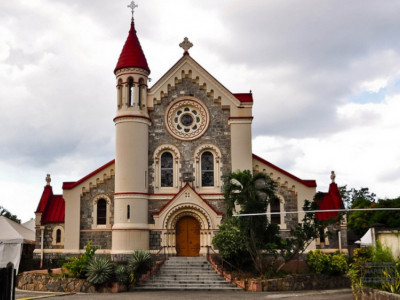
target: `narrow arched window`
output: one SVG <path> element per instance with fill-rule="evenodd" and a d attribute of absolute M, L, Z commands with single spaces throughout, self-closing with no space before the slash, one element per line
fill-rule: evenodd
<path fill-rule="evenodd" d="M 173 185 L 173 155 L 169 152 L 164 152 L 161 156 L 161 187 L 172 187 Z"/>
<path fill-rule="evenodd" d="M 106 225 L 107 204 L 106 200 L 102 199 L 99 199 L 97 205 L 97 225 Z"/>
<path fill-rule="evenodd" d="M 117 104 L 118 108 L 121 108 L 122 106 L 122 81 L 123 80 L 119 79 L 117 87 Z"/>
<path fill-rule="evenodd" d="M 61 243 L 61 229 L 57 229 L 56 234 L 56 243 Z"/>
<path fill-rule="evenodd" d="M 133 78 L 130 77 L 128 80 L 128 106 L 133 106 L 134 102 L 134 87 Z"/>
<path fill-rule="evenodd" d="M 201 156 L 201 178 L 202 186 L 206 187 L 209 186 L 214 186 L 214 157 L 212 153 L 208 151 L 205 151 Z"/>
<path fill-rule="evenodd" d="M 130 219 L 130 205 L 127 205 L 127 219 Z"/>
<path fill-rule="evenodd" d="M 270 212 L 276 214 L 271 214 L 271 223 L 274 223 L 280 225 L 281 223 L 280 207 L 280 203 L 279 199 L 275 198 L 275 200 L 274 198 L 270 204 Z"/>
<path fill-rule="evenodd" d="M 138 103 L 140 109 L 142 106 L 143 98 L 142 100 L 143 96 L 143 90 L 145 86 L 144 85 L 144 80 L 141 78 L 139 81 L 139 86 Z"/>

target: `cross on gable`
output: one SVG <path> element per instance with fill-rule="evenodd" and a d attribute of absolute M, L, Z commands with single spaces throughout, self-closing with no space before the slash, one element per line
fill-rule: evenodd
<path fill-rule="evenodd" d="M 131 9 L 132 15 L 132 21 L 134 17 L 134 11 L 136 7 L 138 7 L 137 3 L 136 5 L 134 1 L 131 1 L 131 2 L 127 7 Z"/>
<path fill-rule="evenodd" d="M 188 50 L 194 45 L 187 39 L 189 38 L 185 37 L 183 42 L 180 43 L 179 46 L 184 49 L 184 54 L 188 54 Z"/>

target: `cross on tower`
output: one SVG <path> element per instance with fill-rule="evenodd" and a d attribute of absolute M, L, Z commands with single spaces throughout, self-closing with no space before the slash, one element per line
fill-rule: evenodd
<path fill-rule="evenodd" d="M 187 39 L 189 38 L 185 37 L 183 42 L 180 43 L 179 46 L 184 49 L 184 54 L 188 54 L 188 50 L 194 45 Z"/>
<path fill-rule="evenodd" d="M 136 5 L 134 1 L 131 1 L 131 2 L 127 7 L 131 9 L 132 15 L 132 21 L 134 17 L 134 11 L 136 7 L 138 7 L 138 5 Z"/>

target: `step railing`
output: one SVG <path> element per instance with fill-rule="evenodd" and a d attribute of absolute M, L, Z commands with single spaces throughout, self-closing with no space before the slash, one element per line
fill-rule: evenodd
<path fill-rule="evenodd" d="M 231 276 L 232 271 L 236 271 L 240 273 L 243 273 L 243 271 L 226 260 L 211 247 L 213 246 L 207 246 L 207 259 L 211 264 L 216 266 L 218 270 L 221 274 L 224 277 L 232 283 L 233 279 L 234 279 L 232 275 Z"/>
<path fill-rule="evenodd" d="M 163 265 L 168 258 L 168 256 L 166 252 L 166 246 L 162 246 L 157 253 L 153 255 L 154 262 L 155 261 L 161 261 L 161 262 L 159 266 L 160 267 Z M 150 271 L 150 277 L 151 277 L 157 272 L 159 268 L 157 266 L 153 266 Z"/>

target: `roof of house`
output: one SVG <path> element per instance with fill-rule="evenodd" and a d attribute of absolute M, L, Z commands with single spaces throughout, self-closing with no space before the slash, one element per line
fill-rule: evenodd
<path fill-rule="evenodd" d="M 132 19 L 130 30 L 126 41 L 124 45 L 114 72 L 114 73 L 118 70 L 123 68 L 134 67 L 143 69 L 151 73 L 147 63 L 146 59 L 135 30 L 134 22 Z"/>
<path fill-rule="evenodd" d="M 102 166 L 85 176 L 79 180 L 74 182 L 64 182 L 62 188 L 65 189 L 71 189 L 82 183 L 89 178 L 94 175 L 103 170 L 109 166 L 115 163 L 115 159 L 114 159 Z"/>
<path fill-rule="evenodd" d="M 244 102 L 253 102 L 253 98 L 252 93 L 233 93 L 233 94 L 239 101 Z"/>
<path fill-rule="evenodd" d="M 36 213 L 42 213 L 41 222 L 42 224 L 53 223 L 64 223 L 65 213 L 65 203 L 64 199 L 62 195 L 54 195 L 52 189 L 51 185 L 46 185 L 42 194 Z"/>
<path fill-rule="evenodd" d="M 302 184 L 308 187 L 316 187 L 317 185 L 315 180 L 305 180 L 301 179 L 286 171 L 269 162 L 258 156 L 254 154 L 253 153 L 253 158 L 263 163 L 281 173 Z"/>

